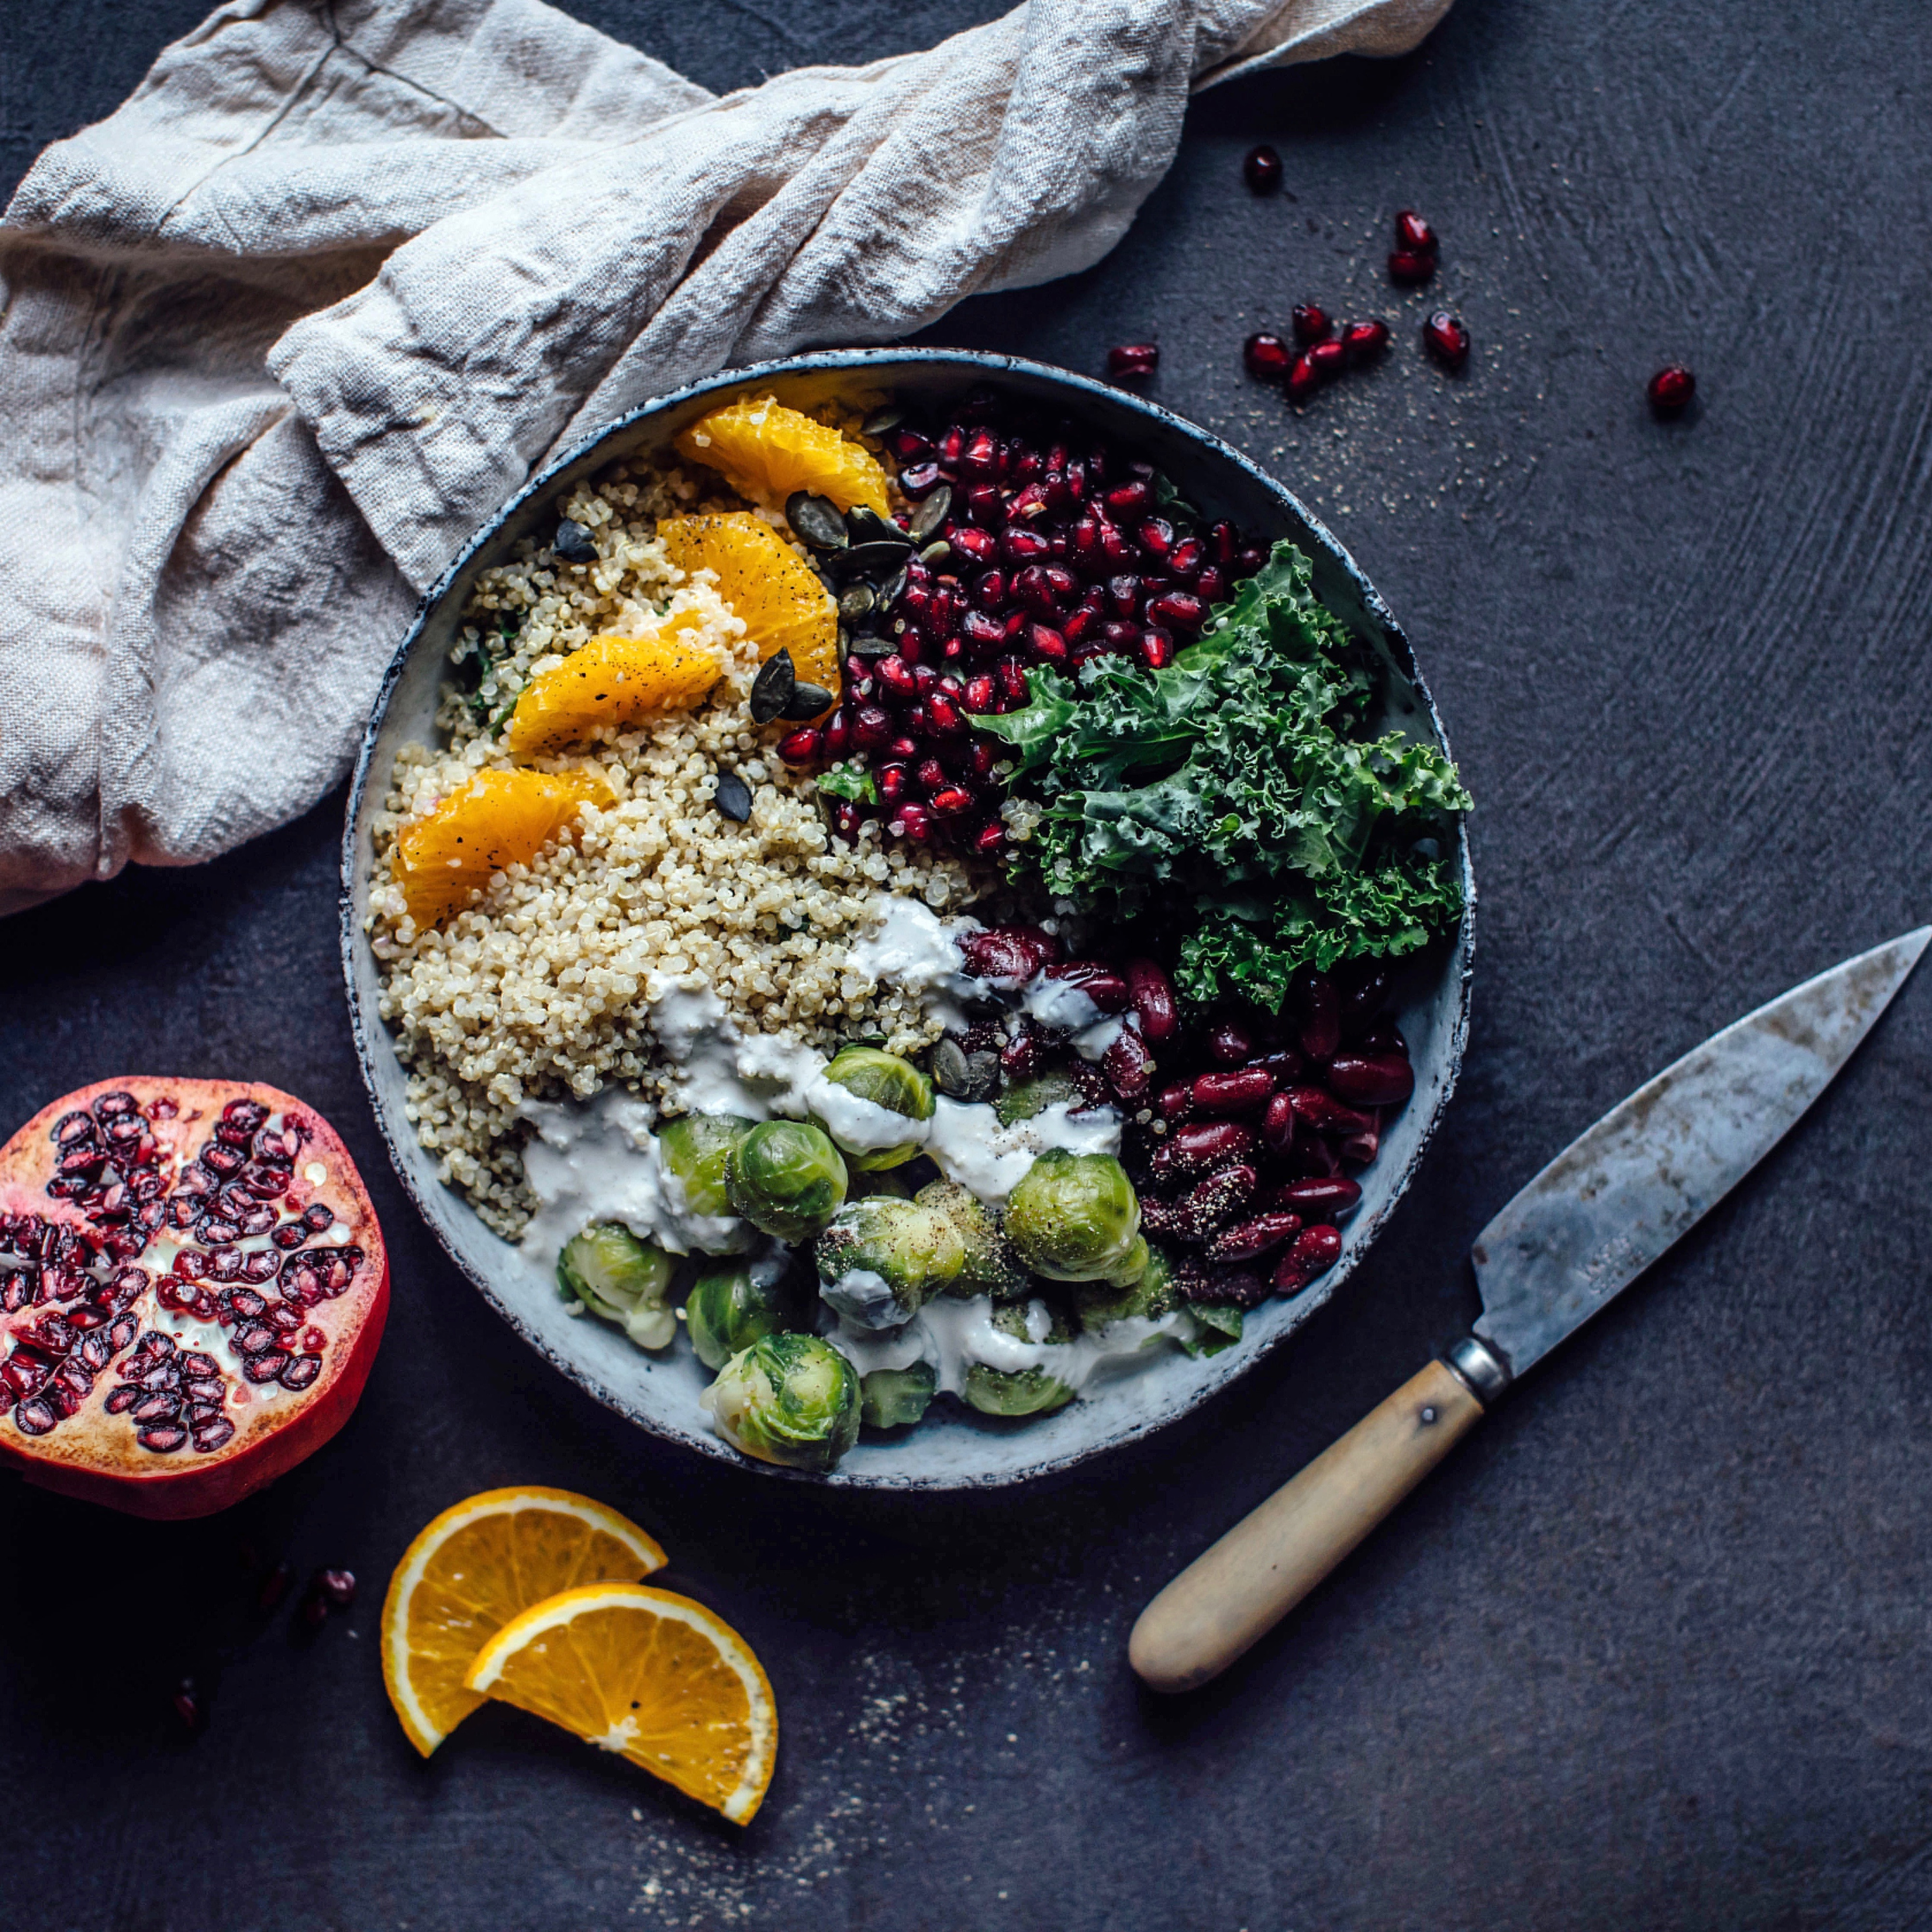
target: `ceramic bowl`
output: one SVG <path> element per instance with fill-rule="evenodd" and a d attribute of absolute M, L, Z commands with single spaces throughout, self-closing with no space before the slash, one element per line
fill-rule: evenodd
<path fill-rule="evenodd" d="M 682 1344 L 659 1359 L 637 1351 L 614 1326 L 568 1315 L 553 1283 L 479 1220 L 460 1196 L 442 1186 L 405 1116 L 405 1071 L 379 1015 L 376 964 L 363 937 L 370 887 L 371 827 L 401 746 L 433 741 L 433 716 L 464 605 L 478 572 L 512 560 L 518 542 L 554 531 L 559 501 L 576 482 L 620 458 L 659 456 L 690 421 L 741 394 L 769 393 L 802 406 L 832 397 L 868 408 L 889 396 L 935 405 L 984 383 L 1082 422 L 1100 435 L 1155 464 L 1210 516 L 1231 518 L 1266 542 L 1289 537 L 1312 556 L 1317 590 L 1331 608 L 1385 652 L 1392 665 L 1390 720 L 1444 742 L 1442 727 L 1408 644 L 1390 610 L 1342 545 L 1288 490 L 1212 435 L 1135 396 L 1044 365 L 991 355 L 897 350 L 837 352 L 805 356 L 720 376 L 640 409 L 548 470 L 502 508 L 428 592 L 388 673 L 356 770 L 344 842 L 342 941 L 354 1034 L 376 1117 L 405 1187 L 449 1254 L 502 1316 L 557 1370 L 641 1427 L 710 1456 L 745 1460 L 711 1431 L 697 1400 L 707 1374 Z M 1066 1468 L 1148 1435 L 1208 1400 L 1276 1348 L 1342 1286 L 1400 1200 L 1452 1090 L 1466 1041 L 1472 934 L 1467 916 L 1456 936 L 1404 972 L 1395 1006 L 1418 1075 L 1414 1097 L 1386 1134 L 1335 1269 L 1296 1298 L 1270 1301 L 1250 1315 L 1242 1342 L 1212 1358 L 1191 1361 L 1174 1350 L 1090 1390 L 1053 1415 L 1018 1424 L 985 1419 L 943 1400 L 914 1430 L 862 1440 L 832 1475 L 805 1479 L 851 1486 L 946 1490 L 1012 1484 Z M 1474 906 L 1466 838 L 1458 848 L 1463 881 Z"/>

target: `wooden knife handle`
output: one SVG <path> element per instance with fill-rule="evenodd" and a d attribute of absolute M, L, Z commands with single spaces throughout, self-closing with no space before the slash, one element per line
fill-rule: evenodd
<path fill-rule="evenodd" d="M 1337 1565 L 1435 1466 L 1484 1412 L 1482 1402 L 1444 1362 L 1435 1360 L 1228 1532 L 1160 1592 L 1142 1612 L 1130 1636 L 1130 1660 L 1138 1675 L 1155 1691 L 1177 1694 L 1205 1684 L 1244 1654 Z"/>

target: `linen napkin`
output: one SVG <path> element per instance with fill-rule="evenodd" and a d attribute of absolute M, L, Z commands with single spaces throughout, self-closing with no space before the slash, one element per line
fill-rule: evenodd
<path fill-rule="evenodd" d="M 0 405 L 11 432 L 0 466 L 0 913 L 18 909 L 126 865 L 198 862 L 298 814 L 341 777 L 417 596 L 487 516 L 549 458 L 640 403 L 711 372 L 809 347 L 889 341 L 919 329 L 967 296 L 1032 284 L 1093 264 L 1113 246 L 1174 157 L 1189 91 L 1258 68 L 1340 54 L 1407 52 L 1445 12 L 1449 0 L 1036 0 L 927 51 L 850 68 L 806 68 L 720 98 L 537 0 L 232 0 L 163 55 L 120 110 L 40 157 L 0 224 Z"/>

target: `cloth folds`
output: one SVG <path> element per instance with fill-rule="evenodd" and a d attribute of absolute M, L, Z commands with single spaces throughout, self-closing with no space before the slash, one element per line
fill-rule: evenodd
<path fill-rule="evenodd" d="M 715 370 L 812 347 L 892 340 L 926 326 L 966 296 L 1031 284 L 1090 265 L 1111 249 L 1174 157 L 1189 90 L 1257 68 L 1349 52 L 1406 52 L 1436 22 L 1449 0 L 1036 0 L 927 51 L 853 68 L 804 68 L 722 99 L 536 0 L 232 0 L 170 49 L 118 112 L 40 156 L 0 224 L 0 398 L 14 432 L 0 476 L 0 913 L 138 863 L 197 862 L 297 815 L 342 775 L 415 598 L 482 520 L 548 458 L 638 404 Z"/>

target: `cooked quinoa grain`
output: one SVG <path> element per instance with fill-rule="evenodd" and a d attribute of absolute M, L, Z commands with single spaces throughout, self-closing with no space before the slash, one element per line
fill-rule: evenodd
<path fill-rule="evenodd" d="M 652 997 L 669 986 L 710 986 L 742 1032 L 779 1034 L 831 1052 L 842 1036 L 882 1035 L 890 1051 L 909 1054 L 938 1036 L 914 998 L 880 986 L 854 968 L 850 943 L 873 924 L 880 892 L 916 897 L 942 914 L 962 909 L 976 891 L 967 867 L 923 848 L 882 845 L 875 821 L 854 845 L 830 836 L 811 778 L 792 773 L 770 753 L 780 730 L 755 727 L 746 706 L 757 651 L 704 572 L 691 582 L 667 562 L 652 533 L 658 516 L 716 506 L 682 472 L 628 472 L 621 467 L 561 504 L 559 512 L 593 532 L 598 560 L 572 566 L 538 550 L 480 578 L 453 661 L 482 660 L 473 689 L 447 687 L 437 718 L 447 748 L 406 748 L 375 826 L 376 861 L 368 935 L 384 976 L 380 1010 L 410 1070 L 408 1113 L 422 1142 L 493 1229 L 514 1238 L 535 1205 L 523 1183 L 524 1102 L 592 1094 L 614 1082 L 662 1098 L 673 1076 L 648 1024 Z M 504 874 L 440 930 L 418 931 L 390 873 L 395 836 L 485 768 L 512 766 L 493 733 L 529 677 L 600 633 L 632 631 L 680 610 L 701 620 L 688 640 L 713 651 L 725 673 L 704 706 L 620 734 L 579 756 L 542 761 L 544 770 L 598 770 L 616 796 L 609 808 L 584 807 L 571 833 Z M 735 771 L 752 794 L 749 818 L 740 824 L 718 811 L 714 795 L 721 770 Z"/>

